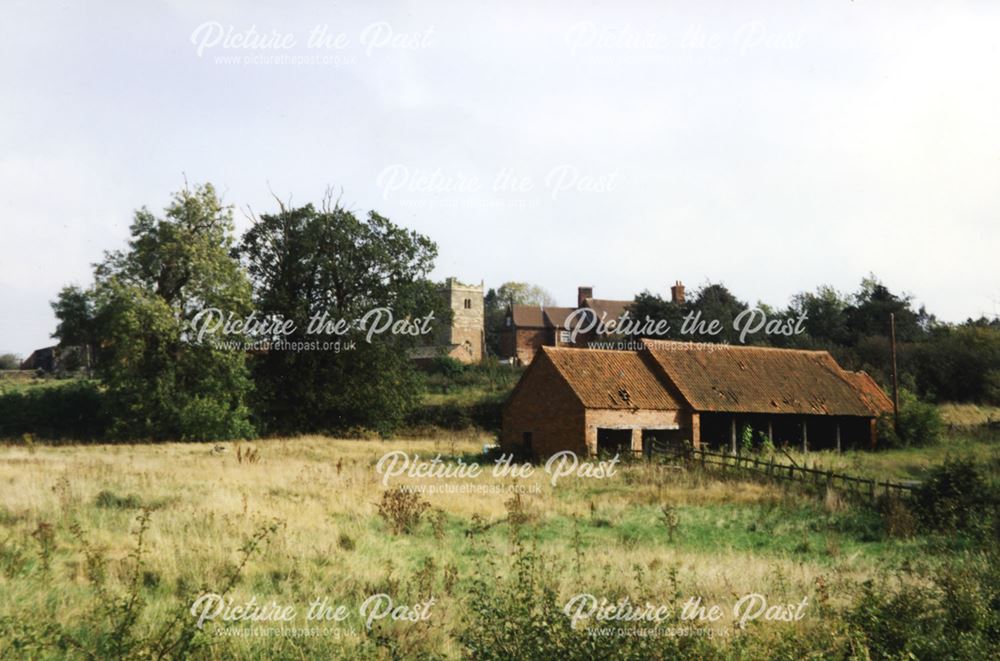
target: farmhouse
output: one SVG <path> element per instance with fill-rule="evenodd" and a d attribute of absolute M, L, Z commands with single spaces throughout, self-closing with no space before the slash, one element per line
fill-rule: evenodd
<path fill-rule="evenodd" d="M 537 306 L 531 305 L 512 305 L 508 306 L 500 339 L 501 357 L 514 359 L 518 364 L 527 365 L 531 363 L 539 348 L 543 346 L 558 347 L 586 347 L 594 337 L 594 333 L 580 333 L 574 340 L 566 323 L 567 319 L 572 319 L 578 310 L 584 310 L 601 321 L 616 321 L 627 313 L 633 301 L 594 298 L 592 287 L 578 287 L 576 307 Z M 683 304 L 685 299 L 684 286 L 679 280 L 671 288 L 671 301 L 676 304 Z"/>
<path fill-rule="evenodd" d="M 877 416 L 892 410 L 892 402 L 866 373 L 843 370 L 828 352 L 677 342 L 646 342 L 644 350 L 626 351 L 541 347 L 504 406 L 501 445 L 506 451 L 523 451 L 542 458 L 566 449 L 582 454 L 628 451 L 648 453 L 662 445 L 727 448 L 734 452 L 747 436 L 755 443 L 767 436 L 776 445 L 787 444 L 807 449 L 875 446 Z"/>

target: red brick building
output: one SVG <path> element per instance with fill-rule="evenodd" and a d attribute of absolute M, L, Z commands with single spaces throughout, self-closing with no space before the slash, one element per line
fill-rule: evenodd
<path fill-rule="evenodd" d="M 616 321 L 629 311 L 632 301 L 593 298 L 593 287 L 578 287 L 577 306 L 569 307 L 519 305 L 509 305 L 500 338 L 501 358 L 514 358 L 518 364 L 529 365 L 540 347 L 586 347 L 594 337 L 594 333 L 580 333 L 573 339 L 565 321 L 580 309 L 586 310 L 600 321 Z M 675 303 L 684 303 L 684 286 L 678 281 L 671 289 L 672 298 Z"/>
<path fill-rule="evenodd" d="M 844 371 L 827 352 L 672 342 L 649 342 L 641 352 L 541 347 L 504 406 L 501 445 L 506 451 L 521 450 L 542 458 L 564 449 L 590 455 L 600 452 L 649 451 L 654 443 L 735 448 L 746 428 L 756 440 L 766 434 L 776 445 L 787 444 L 807 449 L 874 446 L 876 417 L 892 410 L 892 402 L 866 373 Z"/>

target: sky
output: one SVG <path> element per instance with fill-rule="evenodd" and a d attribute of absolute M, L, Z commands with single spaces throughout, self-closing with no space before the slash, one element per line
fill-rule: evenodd
<path fill-rule="evenodd" d="M 434 275 L 495 287 L 511 279 L 539 284 L 564 305 L 575 304 L 577 286 L 590 285 L 599 298 L 631 298 L 643 289 L 666 295 L 676 279 L 692 288 L 722 281 L 741 299 L 783 307 L 795 293 L 828 284 L 850 293 L 870 272 L 947 321 L 1000 313 L 1000 3 L 845 0 L 739 3 L 727 1 L 509 2 L 242 2 L 172 0 L 165 2 L 4 1 L 0 13 L 0 349 L 21 355 L 48 344 L 56 323 L 49 304 L 64 284 L 86 285 L 104 251 L 123 247 L 135 208 L 162 209 L 184 182 L 212 182 L 235 208 L 238 230 L 247 228 L 249 214 L 276 210 L 275 196 L 295 204 L 318 201 L 331 186 L 346 207 L 364 214 L 372 209 L 435 240 L 440 248 Z"/>

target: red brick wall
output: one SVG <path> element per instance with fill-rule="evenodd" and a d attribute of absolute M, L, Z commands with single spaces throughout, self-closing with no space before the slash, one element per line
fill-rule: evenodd
<path fill-rule="evenodd" d="M 584 418 L 584 409 L 550 361 L 540 353 L 538 358 L 524 374 L 515 392 L 504 408 L 502 418 L 501 447 L 506 451 L 522 448 L 524 432 L 532 432 L 532 448 L 535 456 L 544 458 L 563 450 L 572 450 L 586 457 Z"/>
<path fill-rule="evenodd" d="M 614 429 L 627 428 L 639 430 L 633 437 L 633 451 L 642 451 L 641 438 L 641 430 L 647 428 L 689 428 L 690 422 L 690 416 L 681 411 L 671 410 L 635 410 L 591 409 L 586 412 L 586 443 L 589 454 L 597 454 L 597 428 L 610 428 Z"/>
<path fill-rule="evenodd" d="M 514 335 L 516 346 L 516 357 L 522 365 L 529 365 L 532 361 L 539 347 L 552 344 L 551 332 L 544 329 L 536 329 L 516 328 Z"/>

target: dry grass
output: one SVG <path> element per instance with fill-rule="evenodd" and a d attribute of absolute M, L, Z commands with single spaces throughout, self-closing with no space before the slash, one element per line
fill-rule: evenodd
<path fill-rule="evenodd" d="M 236 444 L 193 444 L 0 447 L 0 540 L 25 540 L 44 523 L 55 530 L 51 580 L 47 591 L 13 573 L 0 574 L 0 616 L 35 608 L 70 621 L 86 607 L 86 566 L 69 530 L 77 522 L 92 543 L 111 559 L 111 579 L 125 580 L 138 505 L 152 510 L 145 570 L 149 573 L 148 599 L 153 613 L 165 613 L 184 587 L 217 585 L 238 556 L 239 545 L 266 521 L 279 520 L 282 530 L 249 565 L 235 595 L 305 605 L 317 597 L 357 603 L 371 593 L 390 589 L 412 594 L 422 567 L 432 560 L 432 582 L 439 597 L 425 645 L 450 657 L 459 653 L 453 634 L 461 624 L 461 589 L 448 588 L 448 571 L 459 586 L 491 560 L 502 567 L 512 548 L 507 524 L 509 493 L 437 493 L 424 496 L 440 520 L 433 526 L 428 515 L 413 535 L 393 535 L 376 512 L 384 488 L 373 466 L 386 451 L 399 450 L 425 457 L 475 455 L 489 438 L 459 435 L 443 440 L 350 441 L 319 437 L 262 440 L 251 444 L 256 461 L 238 461 Z M 828 514 L 820 502 L 785 492 L 779 486 L 729 481 L 673 468 L 638 464 L 621 466 L 616 477 L 605 480 L 566 478 L 553 488 L 543 470 L 526 480 L 481 478 L 456 483 L 517 485 L 539 493 L 522 496 L 531 513 L 524 537 L 555 560 L 561 594 L 604 589 L 628 591 L 639 574 L 648 595 L 671 595 L 674 569 L 681 592 L 726 604 L 751 591 L 789 599 L 816 598 L 817 585 L 842 586 L 842 596 L 850 595 L 850 586 L 876 574 L 884 562 L 884 540 L 867 545 L 811 521 Z M 678 543 L 670 543 L 661 511 L 663 504 L 676 508 Z M 254 640 L 231 641 L 239 653 L 253 657 Z M 441 484 L 438 480 L 395 479 L 392 484 Z M 886 552 L 905 555 L 911 550 L 901 541 Z M 22 550 L 34 552 L 29 542 L 19 543 Z"/>

